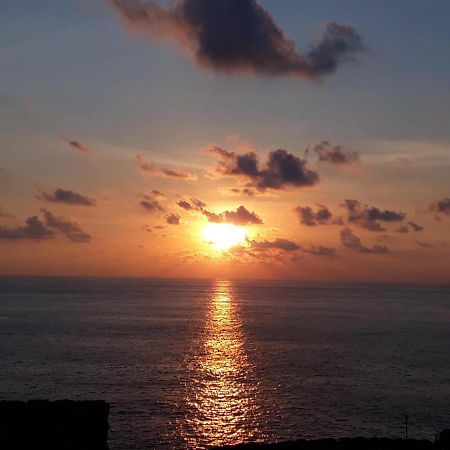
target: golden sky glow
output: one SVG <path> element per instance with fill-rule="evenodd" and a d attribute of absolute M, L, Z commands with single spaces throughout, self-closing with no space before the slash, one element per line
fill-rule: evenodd
<path fill-rule="evenodd" d="M 220 224 L 210 223 L 205 225 L 202 231 L 205 240 L 212 245 L 214 249 L 218 251 L 227 250 L 239 244 L 244 244 L 247 233 L 244 227 L 241 227 L 230 224 Z"/>

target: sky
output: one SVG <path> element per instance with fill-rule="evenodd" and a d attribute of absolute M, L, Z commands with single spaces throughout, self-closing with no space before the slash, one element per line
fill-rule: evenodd
<path fill-rule="evenodd" d="M 450 273 L 450 37 L 448 0 L 407 0 L 393 1 L 349 0 L 183 0 L 151 2 L 132 0 L 0 0 L 0 275 L 38 275 L 253 278 L 341 281 L 450 282 Z"/>

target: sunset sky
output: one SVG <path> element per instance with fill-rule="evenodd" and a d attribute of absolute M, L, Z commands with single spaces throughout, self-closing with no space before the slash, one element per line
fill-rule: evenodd
<path fill-rule="evenodd" d="M 389 0 L 185 0 L 150 2 L 131 0 L 0 0 L 0 274 L 37 275 L 268 278 L 308 280 L 450 282 L 450 4 L 448 0 L 393 2 Z"/>

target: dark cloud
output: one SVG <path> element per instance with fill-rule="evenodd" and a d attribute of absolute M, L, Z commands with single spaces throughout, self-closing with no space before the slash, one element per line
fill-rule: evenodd
<path fill-rule="evenodd" d="M 62 140 L 68 144 L 71 148 L 79 152 L 79 153 L 86 154 L 92 153 L 92 150 L 88 147 L 77 140 L 72 140 L 67 138 L 63 136 L 59 136 Z"/>
<path fill-rule="evenodd" d="M 177 202 L 177 205 L 181 208 L 187 211 L 191 211 L 194 210 L 193 204 L 192 206 L 189 202 L 188 202 L 184 200 L 181 200 Z"/>
<path fill-rule="evenodd" d="M 244 206 L 239 206 L 236 211 L 227 211 L 223 212 L 224 222 L 229 223 L 236 225 L 249 225 L 251 224 L 256 225 L 263 224 L 262 220 L 256 213 L 248 211 Z"/>
<path fill-rule="evenodd" d="M 151 191 L 151 195 L 155 197 L 165 197 L 163 193 L 161 191 L 157 190 L 155 190 L 155 189 Z"/>
<path fill-rule="evenodd" d="M 252 152 L 244 154 L 238 154 L 216 147 L 209 151 L 218 158 L 217 165 L 215 169 L 216 173 L 225 176 L 232 176 L 247 182 L 247 188 L 254 188 L 262 192 L 269 189 L 276 190 L 285 189 L 291 187 L 298 188 L 308 186 L 313 186 L 319 182 L 319 177 L 318 173 L 307 168 L 307 161 L 287 152 L 286 150 L 277 150 L 269 153 L 267 162 L 261 166 L 256 153 Z"/>
<path fill-rule="evenodd" d="M 190 201 L 182 200 L 178 201 L 177 204 L 179 207 L 187 211 L 202 211 L 206 207 L 206 203 L 200 200 L 195 198 L 191 198 Z"/>
<path fill-rule="evenodd" d="M 25 225 L 22 227 L 17 227 L 11 228 L 3 226 L 0 226 L 0 239 L 7 240 L 32 240 L 39 241 L 52 238 L 54 237 L 54 232 L 46 227 L 40 220 L 37 216 L 32 216 L 27 219 Z"/>
<path fill-rule="evenodd" d="M 209 222 L 216 223 L 228 223 L 233 224 L 238 226 L 251 225 L 256 225 L 263 224 L 262 220 L 256 213 L 248 211 L 244 206 L 240 206 L 234 211 L 225 211 L 218 214 L 211 212 L 207 210 L 203 210 L 202 213 L 207 218 Z"/>
<path fill-rule="evenodd" d="M 450 198 L 445 198 L 433 204 L 430 209 L 434 212 L 438 214 L 440 214 L 450 216 Z"/>
<path fill-rule="evenodd" d="M 323 141 L 323 142 L 314 146 L 313 151 L 317 154 L 320 161 L 324 162 L 328 162 L 334 164 L 345 164 L 354 163 L 359 161 L 359 155 L 357 152 L 353 152 L 344 150 L 341 146 L 333 146 L 327 141 Z"/>
<path fill-rule="evenodd" d="M 381 210 L 375 207 L 362 206 L 359 201 L 346 199 L 341 206 L 346 209 L 348 222 L 356 224 L 361 227 L 373 231 L 378 232 L 387 231 L 378 223 L 379 221 L 386 222 L 400 222 L 404 220 L 406 216 L 406 213 L 387 210 Z"/>
<path fill-rule="evenodd" d="M 301 248 L 296 242 L 285 239 L 279 238 L 272 241 L 265 240 L 263 241 L 248 240 L 249 245 L 252 250 L 257 251 L 276 250 L 280 250 L 286 252 L 292 252 L 300 249 Z"/>
<path fill-rule="evenodd" d="M 409 228 L 406 226 L 402 226 L 400 227 L 395 230 L 394 231 L 398 233 L 402 233 L 404 234 L 409 233 Z"/>
<path fill-rule="evenodd" d="M 327 207 L 318 204 L 318 208 L 315 212 L 311 207 L 303 207 L 299 206 L 293 210 L 297 215 L 301 223 L 306 226 L 314 226 L 331 223 L 332 218 L 332 214 Z"/>
<path fill-rule="evenodd" d="M 370 254 L 385 254 L 389 253 L 389 249 L 387 247 L 381 246 L 376 245 L 370 248 L 363 245 L 360 238 L 355 235 L 349 228 L 343 228 L 340 233 L 342 245 L 346 248 L 353 251 L 361 253 Z"/>
<path fill-rule="evenodd" d="M 67 190 L 59 188 L 54 191 L 49 193 L 45 192 L 40 192 L 37 198 L 43 200 L 50 202 L 58 203 L 62 203 L 70 205 L 91 206 L 95 206 L 96 202 L 94 199 L 88 197 L 78 193 L 71 190 Z"/>
<path fill-rule="evenodd" d="M 54 216 L 50 211 L 44 209 L 40 209 L 45 218 L 46 226 L 57 230 L 65 236 L 66 238 L 75 243 L 86 243 L 91 241 L 92 237 L 88 233 L 84 232 L 78 224 L 70 221 L 61 217 Z"/>
<path fill-rule="evenodd" d="M 119 11 L 127 26 L 134 30 L 143 32 L 153 39 L 171 40 L 175 41 L 192 54 L 200 67 L 218 72 L 229 73 L 251 73 L 269 76 L 291 76 L 310 79 L 333 73 L 342 62 L 352 59 L 354 53 L 363 49 L 363 44 L 360 36 L 352 27 L 328 22 L 321 40 L 310 46 L 308 53 L 302 53 L 296 50 L 294 42 L 285 35 L 275 22 L 273 17 L 255 0 L 176 0 L 171 6 L 161 7 L 153 1 L 143 3 L 138 0 L 110 0 L 111 4 Z"/>
<path fill-rule="evenodd" d="M 167 216 L 166 219 L 167 224 L 174 225 L 179 225 L 180 223 L 181 218 L 178 214 L 172 213 Z"/>
<path fill-rule="evenodd" d="M 336 256 L 337 250 L 334 248 L 324 246 L 320 245 L 319 246 L 311 245 L 311 247 L 307 249 L 305 248 L 302 249 L 303 252 L 312 254 L 316 256 L 321 256 L 332 257 Z"/>
<path fill-rule="evenodd" d="M 140 201 L 140 206 L 146 210 L 147 211 L 152 213 L 161 212 L 165 211 L 164 207 L 161 204 L 157 198 L 161 197 L 161 193 L 158 191 L 153 190 L 150 194 L 144 194 L 140 196 L 144 199 Z"/>
<path fill-rule="evenodd" d="M 184 180 L 195 180 L 197 179 L 196 175 L 188 171 L 182 170 L 177 170 L 169 168 L 162 167 L 157 165 L 153 163 L 146 163 L 142 156 L 138 155 L 136 159 L 139 166 L 142 170 L 150 174 L 161 177 L 170 178 L 174 178 Z"/>

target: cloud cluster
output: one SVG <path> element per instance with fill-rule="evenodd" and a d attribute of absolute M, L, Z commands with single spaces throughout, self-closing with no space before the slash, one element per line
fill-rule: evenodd
<path fill-rule="evenodd" d="M 162 205 L 159 200 L 160 197 L 163 197 L 163 195 L 160 191 L 154 190 L 148 194 L 144 194 L 140 196 L 144 199 L 140 201 L 140 206 L 147 211 L 152 213 L 161 212 L 165 211 L 165 209 Z"/>
<path fill-rule="evenodd" d="M 360 238 L 355 235 L 350 228 L 343 228 L 340 233 L 341 241 L 343 246 L 348 249 L 359 253 L 370 254 L 385 254 L 390 253 L 388 247 L 376 245 L 370 248 L 363 245 Z"/>
<path fill-rule="evenodd" d="M 263 224 L 262 220 L 256 213 L 248 211 L 244 206 L 240 206 L 234 211 L 225 211 L 221 213 L 214 213 L 207 210 L 202 210 L 202 214 L 207 218 L 209 222 L 216 223 L 226 223 L 233 224 L 238 226 L 251 225 L 258 225 Z"/>
<path fill-rule="evenodd" d="M 311 207 L 306 207 L 298 206 L 294 211 L 303 225 L 312 227 L 314 226 L 332 223 L 332 214 L 327 207 L 318 204 L 318 208 L 315 212 Z"/>
<path fill-rule="evenodd" d="M 73 191 L 59 188 L 54 191 L 49 193 L 42 191 L 37 197 L 38 199 L 54 203 L 61 203 L 69 205 L 88 206 L 95 206 L 96 202 L 95 200 L 86 196 Z"/>
<path fill-rule="evenodd" d="M 203 211 L 203 209 L 207 206 L 206 203 L 200 200 L 195 198 L 191 198 L 189 201 L 185 200 L 180 200 L 176 202 L 178 206 L 186 211 Z"/>
<path fill-rule="evenodd" d="M 379 222 L 381 221 L 390 223 L 397 222 L 401 222 L 405 219 L 406 215 L 405 213 L 388 210 L 381 210 L 375 207 L 363 206 L 359 201 L 351 199 L 346 199 L 341 206 L 347 211 L 347 218 L 349 223 L 355 224 L 370 231 L 379 232 L 386 231 L 384 227 Z"/>
<path fill-rule="evenodd" d="M 313 147 L 313 152 L 318 155 L 319 161 L 332 163 L 333 164 L 345 164 L 354 163 L 359 161 L 359 153 L 345 150 L 340 146 L 333 146 L 327 141 L 323 141 L 322 143 L 318 144 Z"/>
<path fill-rule="evenodd" d="M 321 245 L 315 246 L 317 245 L 311 245 L 310 248 L 303 248 L 302 251 L 306 253 L 309 253 L 313 255 L 318 256 L 332 257 L 336 256 L 337 252 L 336 248 L 329 247 Z"/>
<path fill-rule="evenodd" d="M 276 150 L 269 153 L 267 161 L 263 164 L 260 163 L 257 154 L 253 152 L 249 152 L 244 154 L 239 154 L 216 147 L 209 150 L 218 160 L 215 169 L 216 173 L 223 176 L 231 176 L 246 183 L 246 188 L 254 188 L 261 192 L 268 190 L 282 190 L 290 187 L 299 188 L 307 186 L 313 186 L 319 182 L 319 177 L 318 172 L 308 169 L 306 160 L 301 159 L 285 150 Z"/>
<path fill-rule="evenodd" d="M 291 252 L 299 250 L 302 247 L 293 241 L 280 238 L 278 238 L 272 241 L 266 240 L 262 241 L 250 240 L 247 241 L 249 245 L 251 250 L 256 251 L 276 250 L 280 250 L 286 252 Z"/>
<path fill-rule="evenodd" d="M 139 0 L 110 0 L 111 4 L 121 15 L 127 26 L 134 30 L 142 32 L 154 39 L 175 41 L 183 48 L 193 55 L 198 66 L 213 71 L 227 73 L 250 73 L 268 76 L 289 76 L 312 79 L 335 72 L 341 62 L 351 59 L 354 53 L 363 49 L 362 37 L 351 27 L 334 23 L 327 23 L 323 36 L 316 43 L 311 45 L 308 53 L 302 53 L 296 50 L 294 42 L 285 35 L 275 22 L 273 17 L 255 0 L 176 0 L 171 6 L 163 7 L 152 1 L 144 3 Z"/>
<path fill-rule="evenodd" d="M 0 239 L 7 240 L 25 240 L 40 241 L 53 238 L 55 237 L 55 232 L 59 232 L 71 241 L 75 243 L 85 243 L 91 241 L 92 237 L 81 229 L 77 223 L 71 222 L 61 217 L 56 217 L 49 210 L 41 209 L 44 218 L 44 222 L 39 217 L 35 216 L 29 217 L 26 221 L 24 226 L 16 227 L 10 227 L 0 226 Z"/>
<path fill-rule="evenodd" d="M 28 240 L 39 241 L 52 238 L 54 237 L 54 232 L 45 226 L 37 216 L 32 216 L 27 219 L 24 226 L 18 227 L 12 227 L 0 226 L 0 239 L 7 240 Z"/>
<path fill-rule="evenodd" d="M 445 198 L 433 204 L 430 209 L 437 214 L 450 216 L 450 198 Z"/>
<path fill-rule="evenodd" d="M 56 230 L 63 234 L 66 238 L 75 243 L 86 243 L 91 241 L 92 237 L 88 233 L 84 232 L 80 226 L 76 223 L 63 218 L 55 216 L 49 211 L 45 209 L 41 209 L 45 219 L 46 226 Z"/>
<path fill-rule="evenodd" d="M 183 170 L 179 170 L 160 166 L 153 163 L 147 163 L 141 155 L 138 155 L 136 159 L 139 166 L 142 170 L 152 175 L 160 177 L 168 178 L 172 178 L 182 180 L 196 180 L 197 176 L 189 171 Z"/>
<path fill-rule="evenodd" d="M 172 213 L 166 216 L 166 223 L 170 225 L 179 225 L 181 221 L 181 216 L 175 213 Z"/>

